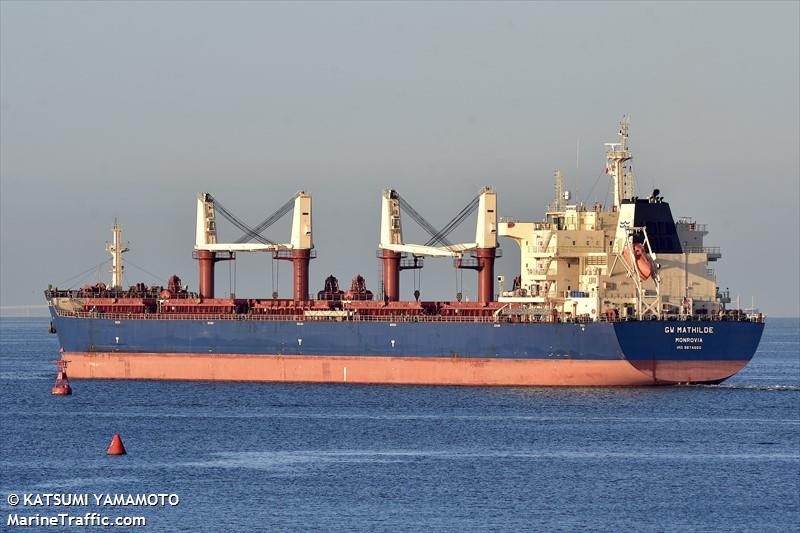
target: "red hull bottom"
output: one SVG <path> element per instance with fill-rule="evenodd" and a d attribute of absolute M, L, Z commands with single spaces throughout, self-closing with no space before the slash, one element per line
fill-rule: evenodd
<path fill-rule="evenodd" d="M 104 379 L 287 382 L 493 386 L 641 386 L 693 381 L 697 382 L 721 380 L 733 374 L 747 364 L 738 361 L 706 363 L 684 362 L 668 362 L 662 375 L 662 362 L 658 363 L 655 371 L 650 367 L 639 370 L 626 361 L 479 359 L 412 357 L 231 355 L 98 352 L 88 353 L 63 353 L 63 358 L 69 361 L 70 378 Z"/>
<path fill-rule="evenodd" d="M 655 361 L 638 361 L 632 364 L 636 368 L 653 379 L 657 383 L 669 384 L 684 383 L 711 383 L 720 382 L 730 377 L 740 371 L 747 365 L 748 361 L 735 360 L 729 361 L 669 361 L 665 360 Z"/>

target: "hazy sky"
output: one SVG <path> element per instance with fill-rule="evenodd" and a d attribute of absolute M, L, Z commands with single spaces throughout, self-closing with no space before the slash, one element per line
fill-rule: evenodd
<path fill-rule="evenodd" d="M 207 191 L 254 226 L 302 188 L 313 193 L 317 258 L 310 267 L 313 293 L 332 272 L 346 287 L 357 272 L 376 290 L 380 192 L 395 187 L 435 225 L 443 225 L 486 184 L 497 187 L 499 215 L 538 221 L 553 194 L 553 169 L 561 168 L 575 199 L 606 202 L 609 189 L 604 170 L 604 142 L 615 141 L 618 121 L 625 112 L 632 116 L 631 143 L 640 193 L 659 187 L 676 216 L 688 215 L 710 225 L 707 245 L 721 245 L 724 258 L 715 264 L 719 284 L 773 315 L 799 315 L 799 247 L 800 11 L 798 2 L 623 3 L 423 3 L 1 2 L 0 7 L 0 176 L 0 306 L 41 303 L 48 283 L 57 284 L 109 258 L 103 247 L 117 216 L 130 243 L 126 282 L 158 282 L 134 264 L 163 279 L 175 272 L 196 289 L 198 269 L 192 260 L 196 192 Z M 272 291 L 272 261 L 263 254 L 238 260 L 237 295 L 267 297 Z M 450 260 L 429 260 L 421 275 L 422 298 L 453 298 L 457 281 Z M 519 254 L 513 241 L 501 240 L 505 254 L 497 267 L 510 278 L 518 272 Z M 280 295 L 291 295 L 289 263 L 279 265 Z M 288 241 L 289 217 L 266 234 L 274 241 Z M 406 218 L 406 241 L 423 243 L 427 237 Z M 228 265 L 219 264 L 217 292 L 228 292 Z M 474 216 L 454 238 L 469 241 L 474 234 Z M 464 272 L 464 290 L 475 297 L 475 274 Z M 402 274 L 402 297 L 411 298 L 412 275 Z M 234 240 L 240 233 L 221 222 L 220 237 Z M 97 270 L 77 282 L 97 281 Z"/>

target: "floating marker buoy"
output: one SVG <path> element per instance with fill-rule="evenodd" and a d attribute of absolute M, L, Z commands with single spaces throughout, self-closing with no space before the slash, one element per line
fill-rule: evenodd
<path fill-rule="evenodd" d="M 72 390 L 68 380 L 66 370 L 69 361 L 63 360 L 56 360 L 55 363 L 59 370 L 56 377 L 55 383 L 51 390 L 51 395 L 72 395 Z"/>
<path fill-rule="evenodd" d="M 126 451 L 119 434 L 114 434 L 111 442 L 108 448 L 107 453 L 109 455 L 125 455 Z"/>
<path fill-rule="evenodd" d="M 51 390 L 51 395 L 72 395 L 72 390 L 70 384 L 63 384 L 61 385 L 55 385 Z"/>

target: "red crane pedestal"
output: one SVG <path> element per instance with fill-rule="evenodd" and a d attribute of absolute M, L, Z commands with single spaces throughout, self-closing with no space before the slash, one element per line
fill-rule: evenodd
<path fill-rule="evenodd" d="M 199 269 L 199 289 L 200 297 L 204 299 L 213 299 L 215 296 L 215 263 L 222 261 L 230 261 L 235 260 L 235 253 L 228 251 L 217 252 L 205 250 L 195 250 L 191 256 L 198 261 Z"/>
<path fill-rule="evenodd" d="M 311 250 L 305 249 L 292 250 L 291 259 L 293 266 L 293 299 L 296 301 L 304 301 L 308 300 L 308 287 L 309 263 L 311 256 Z"/>
<path fill-rule="evenodd" d="M 476 248 L 470 259 L 466 259 L 462 258 L 455 261 L 455 268 L 475 270 L 478 272 L 478 301 L 484 304 L 488 304 L 494 300 L 494 268 L 495 258 L 499 256 L 497 248 Z"/>
<path fill-rule="evenodd" d="M 386 301 L 399 301 L 399 280 L 401 253 L 384 249 L 379 257 L 383 260 L 383 270 L 384 296 Z"/>
<path fill-rule="evenodd" d="M 199 290 L 201 298 L 214 298 L 214 271 L 216 259 L 216 253 L 211 251 L 203 250 L 197 250 L 196 255 L 199 266 Z"/>
<path fill-rule="evenodd" d="M 496 248 L 477 248 L 475 257 L 478 259 L 478 300 L 482 303 L 488 303 L 494 301 L 494 266 L 496 254 Z"/>
<path fill-rule="evenodd" d="M 316 253 L 310 249 L 293 249 L 291 250 L 276 250 L 273 254 L 273 259 L 280 260 L 291 261 L 293 268 L 293 301 L 306 301 L 310 298 L 308 297 L 309 273 L 309 262 L 316 257 Z"/>

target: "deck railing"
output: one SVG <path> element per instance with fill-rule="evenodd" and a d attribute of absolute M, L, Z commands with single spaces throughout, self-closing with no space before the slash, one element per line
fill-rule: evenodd
<path fill-rule="evenodd" d="M 709 255 L 721 255 L 721 248 L 718 246 L 687 246 L 685 249 L 686 252 L 691 253 L 705 253 Z"/>
<path fill-rule="evenodd" d="M 348 316 L 324 316 L 253 314 L 185 314 L 153 313 L 143 314 L 121 313 L 78 312 L 55 309 L 56 315 L 62 317 L 105 320 L 171 320 L 244 321 L 319 322 L 382 322 L 391 324 L 415 322 L 424 323 L 476 323 L 499 324 L 534 323 L 579 323 L 608 322 L 613 323 L 639 320 L 634 318 L 619 318 L 602 315 L 595 319 L 582 317 L 574 318 L 559 317 L 554 320 L 551 315 L 524 315 L 472 316 L 410 315 L 365 315 L 355 314 Z M 730 314 L 722 316 L 716 315 L 699 315 L 688 317 L 677 315 L 664 315 L 660 320 L 671 320 L 709 322 L 726 321 L 763 322 L 763 315 Z M 642 321 L 659 320 L 655 316 Z"/>

